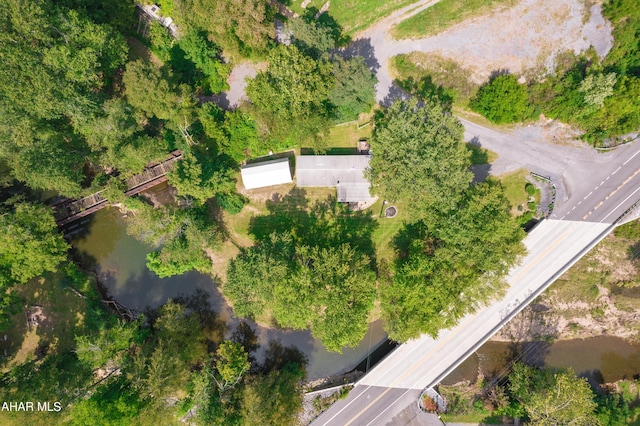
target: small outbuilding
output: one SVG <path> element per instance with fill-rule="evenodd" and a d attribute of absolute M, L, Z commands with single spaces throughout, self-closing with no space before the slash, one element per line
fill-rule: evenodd
<path fill-rule="evenodd" d="M 248 164 L 241 167 L 241 173 L 243 184 L 246 189 L 253 189 L 282 184 L 291 183 L 292 177 L 288 158 L 272 160 Z"/>
<path fill-rule="evenodd" d="M 310 156 L 296 156 L 296 173 L 297 187 L 337 187 L 337 201 L 342 202 L 354 203 L 361 202 L 368 202 L 374 199 L 369 193 L 370 183 L 363 174 L 369 164 L 370 156 L 366 155 L 310 155 Z"/>

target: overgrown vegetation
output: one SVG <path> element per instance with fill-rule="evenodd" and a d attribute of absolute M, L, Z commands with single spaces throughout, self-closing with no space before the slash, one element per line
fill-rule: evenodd
<path fill-rule="evenodd" d="M 449 386 L 439 386 L 440 393 L 446 398 L 448 405 L 447 413 L 442 416 L 446 422 L 477 422 L 483 424 L 503 424 L 505 417 L 523 420 L 526 424 L 585 425 L 612 425 L 634 424 L 640 414 L 638 403 L 638 381 L 622 381 L 593 390 L 586 379 L 577 377 L 576 373 L 569 369 L 557 369 L 532 367 L 517 362 L 512 365 L 509 374 L 497 383 L 478 382 L 474 384 L 462 383 Z"/>

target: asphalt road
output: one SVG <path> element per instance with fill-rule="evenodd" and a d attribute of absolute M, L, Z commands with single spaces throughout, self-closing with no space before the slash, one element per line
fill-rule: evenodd
<path fill-rule="evenodd" d="M 500 300 L 461 320 L 457 327 L 441 332 L 437 339 L 427 336 L 406 343 L 400 346 L 359 381 L 346 400 L 335 404 L 311 424 L 316 425 L 371 425 L 386 424 L 415 400 L 422 390 L 439 382 L 544 290 L 584 254 L 609 233 L 614 226 L 604 223 L 544 220 L 524 240 L 528 252 L 520 266 L 512 269 L 507 279 L 509 286 L 505 296 Z"/>
<path fill-rule="evenodd" d="M 551 219 L 582 220 L 593 222 L 612 222 L 628 208 L 640 199 L 640 143 L 629 144 L 608 152 L 602 153 L 588 147 L 561 146 L 548 143 L 537 133 L 527 134 L 525 129 L 519 129 L 516 133 L 500 132 L 460 119 L 465 128 L 465 139 L 497 153 L 500 157 L 489 167 L 489 174 L 498 175 L 521 168 L 526 169 L 551 178 L 558 187 L 557 202 Z"/>

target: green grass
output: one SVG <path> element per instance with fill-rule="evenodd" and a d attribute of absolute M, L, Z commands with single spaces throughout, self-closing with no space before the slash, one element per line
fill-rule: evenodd
<path fill-rule="evenodd" d="M 368 121 L 357 121 L 359 122 L 334 127 L 330 129 L 329 134 L 326 140 L 327 146 L 329 148 L 357 148 L 357 142 L 361 139 L 366 139 L 370 138 L 372 132 L 372 128 L 371 124 L 365 125 Z M 362 126 L 359 130 L 358 126 Z"/>
<path fill-rule="evenodd" d="M 357 32 L 365 29 L 377 20 L 387 16 L 396 10 L 415 2 L 415 0 L 335 0 L 330 2 L 330 6 L 327 12 L 343 28 L 343 32 L 348 35 L 352 35 Z M 302 0 L 290 0 L 283 2 L 291 9 L 301 15 L 306 11 L 301 6 Z M 307 6 L 307 10 L 311 8 L 321 9 L 327 0 L 311 0 Z"/>
<path fill-rule="evenodd" d="M 509 201 L 514 215 L 518 215 L 528 210 L 528 195 L 525 189 L 525 186 L 527 182 L 526 178 L 530 173 L 525 169 L 520 169 L 513 172 L 505 174 L 499 177 L 505 191 L 505 195 Z M 539 199 L 539 193 L 538 195 L 538 201 Z"/>
<path fill-rule="evenodd" d="M 397 55 L 393 57 L 390 62 L 391 73 L 403 88 L 407 85 L 402 82 L 411 81 L 418 82 L 425 78 L 430 78 L 433 84 L 455 91 L 455 96 L 453 102 L 453 107 L 467 108 L 470 99 L 474 96 L 477 91 L 479 86 L 471 81 L 471 73 L 467 70 L 463 69 L 455 62 L 432 53 L 412 52 L 413 53 Z"/>
<path fill-rule="evenodd" d="M 432 6 L 396 25 L 392 30 L 393 37 L 397 39 L 402 39 L 423 37 L 439 33 L 451 26 L 473 17 L 490 13 L 495 7 L 504 5 L 511 6 L 515 4 L 515 0 L 442 0 Z"/>
<path fill-rule="evenodd" d="M 40 324 L 29 332 L 27 328 L 25 310 L 21 309 L 11 319 L 12 326 L 1 334 L 7 335 L 7 340 L 0 343 L 0 349 L 7 349 L 8 359 L 11 364 L 20 364 L 29 359 L 36 358 L 35 352 L 39 348 L 48 348 L 46 353 L 63 353 L 75 348 L 75 336 L 90 333 L 86 320 L 89 307 L 86 299 L 81 298 L 72 292 L 63 288 L 63 283 L 66 275 L 62 272 L 48 273 L 43 277 L 33 279 L 21 286 L 15 286 L 22 303 L 22 307 L 40 306 L 44 317 Z M 86 294 L 91 290 L 87 288 L 77 288 Z"/>
<path fill-rule="evenodd" d="M 471 159 L 472 165 L 481 165 L 493 163 L 498 157 L 498 154 L 494 152 L 478 146 L 473 144 L 467 143 L 467 147 L 471 152 Z"/>
<path fill-rule="evenodd" d="M 396 256 L 392 246 L 393 239 L 398 232 L 402 227 L 405 221 L 409 219 L 406 209 L 401 203 L 387 203 L 384 207 L 395 206 L 398 210 L 398 214 L 393 218 L 384 218 L 383 199 L 378 199 L 371 207 L 366 210 L 377 220 L 378 226 L 373 233 L 372 238 L 376 251 L 377 260 L 379 264 L 383 260 L 390 264 Z"/>

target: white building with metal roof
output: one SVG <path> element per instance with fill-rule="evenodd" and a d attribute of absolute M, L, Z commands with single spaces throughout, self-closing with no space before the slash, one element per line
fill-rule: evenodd
<path fill-rule="evenodd" d="M 241 167 L 241 173 L 243 184 L 246 189 L 253 189 L 282 184 L 291 183 L 292 177 L 288 158 L 272 160 L 248 164 Z"/>
<path fill-rule="evenodd" d="M 374 199 L 369 193 L 370 183 L 364 176 L 364 171 L 369 164 L 370 155 L 306 155 L 304 156 L 296 156 L 296 179 L 298 187 L 337 187 L 337 201 L 342 202 L 368 202 Z"/>

